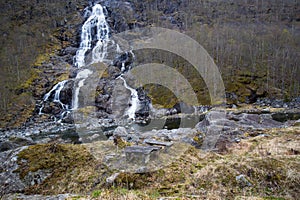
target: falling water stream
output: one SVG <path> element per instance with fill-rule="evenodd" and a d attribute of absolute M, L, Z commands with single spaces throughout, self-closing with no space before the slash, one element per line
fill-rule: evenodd
<path fill-rule="evenodd" d="M 129 109 L 126 112 L 127 116 L 128 114 L 129 119 L 133 119 L 134 121 L 135 117 L 135 113 L 138 107 L 139 103 L 138 94 L 136 90 L 127 85 L 127 83 L 125 79 L 121 76 L 117 77 L 124 81 L 124 87 L 129 90 L 130 90 L 131 94 L 131 101 L 130 105 L 131 105 Z"/>
<path fill-rule="evenodd" d="M 78 68 L 78 72 L 76 78 L 74 79 L 75 87 L 73 94 L 72 105 L 68 106 L 64 104 L 60 101 L 60 93 L 64 86 L 68 80 L 61 81 L 50 90 L 44 97 L 43 102 L 48 101 L 52 93 L 55 92 L 53 102 L 59 102 L 64 110 L 69 111 L 69 107 L 72 106 L 71 110 L 75 110 L 80 107 L 79 102 L 79 96 L 81 87 L 83 86 L 86 79 L 93 73 L 90 69 L 84 68 L 87 65 L 99 62 L 104 62 L 107 55 L 108 49 L 108 43 L 110 42 L 109 33 L 109 27 L 105 16 L 103 7 L 99 4 L 95 4 L 92 8 L 92 12 L 85 13 L 89 16 L 82 26 L 81 35 L 81 42 L 79 47 L 74 58 L 74 65 Z M 122 76 L 118 77 L 123 80 L 125 88 L 131 91 L 131 101 L 130 106 L 126 112 L 129 117 L 134 120 L 135 118 L 135 113 L 138 107 L 139 103 L 138 95 L 136 90 L 127 85 L 126 81 Z M 91 60 L 88 64 L 86 60 L 88 52 L 91 52 Z M 122 51 L 117 43 L 116 46 L 116 53 L 120 53 Z M 121 71 L 124 72 L 125 70 L 125 63 L 122 63 L 122 67 Z M 40 114 L 42 114 L 43 105 L 40 109 Z M 115 42 L 111 41 L 113 44 Z"/>

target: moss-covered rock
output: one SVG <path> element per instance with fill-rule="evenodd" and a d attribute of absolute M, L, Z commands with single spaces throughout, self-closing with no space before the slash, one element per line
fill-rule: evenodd
<path fill-rule="evenodd" d="M 262 198 L 266 197 L 296 199 L 299 192 L 298 186 L 300 180 L 298 167 L 299 163 L 299 128 L 295 127 L 272 129 L 264 131 L 269 137 L 257 136 L 250 136 L 229 147 L 227 152 L 221 155 L 213 152 L 205 152 L 190 146 L 182 156 L 162 168 L 144 173 L 136 173 L 122 172 L 110 169 L 106 165 L 105 156 L 123 152 L 115 146 L 112 141 L 104 141 L 84 146 L 80 145 L 60 144 L 56 143 L 32 145 L 18 154 L 18 163 L 19 167 L 16 171 L 24 181 L 31 180 L 34 174 L 44 175 L 40 183 L 29 185 L 25 190 L 27 194 L 43 194 L 76 193 L 85 197 L 89 194 L 94 198 L 103 199 L 132 197 L 132 199 L 156 199 L 160 197 L 174 197 L 182 199 L 196 198 L 200 199 L 213 198 L 225 198 L 230 199 L 241 196 Z M 114 174 L 118 174 L 109 185 L 105 180 Z M 93 157 L 89 150 L 93 151 L 94 156 L 97 150 L 97 158 Z"/>
<path fill-rule="evenodd" d="M 26 189 L 26 193 L 55 194 L 69 192 L 77 193 L 88 192 L 99 179 L 101 169 L 97 170 L 101 165 L 101 163 L 96 162 L 94 158 L 83 146 L 66 144 L 50 143 L 52 144 L 42 144 L 31 146 L 19 153 L 18 158 L 19 169 L 17 171 L 22 179 L 26 178 L 28 174 L 40 171 L 47 171 L 49 175 L 47 177 L 43 182 L 38 185 L 32 185 Z"/>

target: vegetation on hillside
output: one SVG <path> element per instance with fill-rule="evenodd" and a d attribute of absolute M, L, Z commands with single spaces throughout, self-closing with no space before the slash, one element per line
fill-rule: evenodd
<path fill-rule="evenodd" d="M 121 6 L 112 10 L 107 6 L 110 26 L 117 29 L 119 26 L 118 21 L 114 21 L 116 16 L 123 19 L 129 29 L 141 26 L 156 26 L 174 29 L 182 32 L 190 36 L 201 44 L 214 59 L 221 72 L 224 81 L 229 103 L 251 102 L 247 97 L 254 94 L 260 97 L 279 98 L 289 100 L 300 95 L 300 76 L 299 35 L 299 7 L 299 2 L 292 0 L 285 1 L 279 0 L 246 0 L 219 0 L 184 0 L 180 1 L 154 0 L 141 1 L 137 0 L 129 0 L 132 11 Z M 60 50 L 70 46 L 78 48 L 79 33 L 83 11 L 89 1 L 79 0 L 69 2 L 56 0 L 50 1 L 43 0 L 31 1 L 11 1 L 1 0 L 0 12 L 0 30 L 1 36 L 0 62 L 1 68 L 0 89 L 1 93 L 0 104 L 0 111 L 3 117 L 1 127 L 10 126 L 19 126 L 24 123 L 33 110 L 35 101 L 41 98 L 42 93 L 48 92 L 57 80 L 55 76 L 46 81 L 34 81 L 40 78 L 49 76 L 46 69 L 40 66 L 44 62 L 60 54 Z M 188 79 L 197 95 L 200 103 L 209 105 L 210 99 L 206 87 L 199 74 L 192 70 L 192 66 L 182 59 L 164 52 L 153 52 L 145 51 L 142 58 L 137 56 L 140 62 L 148 61 L 167 62 L 168 66 L 173 66 Z M 146 87 L 154 103 L 167 107 L 171 107 L 178 101 L 171 92 L 160 86 L 150 85 Z M 19 101 L 22 92 L 27 94 L 33 106 L 26 105 Z M 5 123 L 8 121 L 18 121 L 18 123 Z M 28 111 L 25 115 L 22 114 L 24 109 Z M 112 30 L 112 32 L 122 31 L 121 27 L 120 30 Z M 39 95 L 34 94 L 37 88 Z M 103 4 L 110 5 L 108 1 Z M 7 117 L 7 113 L 12 117 Z M 162 55 L 166 55 L 163 59 Z"/>
<path fill-rule="evenodd" d="M 172 164 L 161 169 L 146 173 L 131 173 L 119 172 L 110 168 L 106 165 L 105 156 L 121 150 L 115 147 L 112 141 L 103 141 L 94 145 L 103 149 L 94 158 L 90 152 L 90 146 L 62 144 L 55 143 L 35 145 L 28 148 L 19 153 L 19 168 L 16 172 L 20 173 L 22 178 L 27 178 L 28 174 L 43 170 L 51 173 L 42 184 L 31 186 L 26 190 L 26 194 L 45 194 L 52 195 L 62 193 L 74 193 L 81 195 L 70 199 L 88 198 L 99 199 L 156 199 L 160 197 L 166 197 L 178 199 L 231 199 L 236 198 L 245 199 L 246 197 L 256 199 L 296 199 L 299 194 L 300 175 L 299 168 L 299 137 L 300 131 L 298 126 L 284 129 L 272 129 L 261 132 L 244 134 L 245 139 L 238 143 L 228 146 L 219 153 L 207 152 L 191 147 L 178 160 L 173 160 Z M 117 173 L 116 178 L 110 183 L 106 179 Z"/>
<path fill-rule="evenodd" d="M 51 57 L 59 53 L 59 50 L 71 45 L 68 39 L 73 37 L 77 38 L 77 25 L 82 23 L 80 13 L 88 2 L 83 0 L 70 2 L 57 0 L 51 1 L 39 0 L 35 1 L 23 0 L 10 1 L 2 0 L 0 2 L 0 42 L 1 46 L 0 51 L 0 105 L 1 121 L 0 126 L 5 127 L 20 126 L 32 115 L 35 107 L 36 99 L 34 92 L 43 86 L 43 93 L 47 90 L 46 85 L 42 84 L 37 80 L 47 76 L 46 69 L 37 69 L 44 63 L 49 61 Z M 26 95 L 22 93 L 26 93 L 27 98 L 31 103 L 24 103 L 24 101 L 20 101 L 21 96 Z M 48 77 L 50 81 L 52 77 Z"/>

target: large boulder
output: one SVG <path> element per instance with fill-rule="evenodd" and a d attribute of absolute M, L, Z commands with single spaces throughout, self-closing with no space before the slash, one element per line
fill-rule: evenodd
<path fill-rule="evenodd" d="M 237 140 L 244 132 L 249 131 L 257 131 L 270 128 L 274 128 L 283 126 L 283 123 L 273 120 L 271 114 L 267 114 L 259 113 L 255 114 L 247 113 L 238 113 L 226 112 L 223 110 L 213 110 L 208 112 L 203 120 L 196 125 L 196 130 L 205 134 L 206 138 L 203 143 L 202 148 L 205 149 L 216 149 L 220 148 L 220 144 L 223 149 L 224 143 L 237 141 Z"/>
<path fill-rule="evenodd" d="M 18 163 L 17 165 L 18 158 L 17 156 L 19 152 L 20 152 L 26 148 L 28 147 L 22 147 L 14 150 L 11 150 L 0 153 L 0 196 L 4 195 L 5 194 L 21 192 L 25 189 L 26 185 L 26 183 L 20 178 L 19 174 L 14 171 L 18 169 Z"/>

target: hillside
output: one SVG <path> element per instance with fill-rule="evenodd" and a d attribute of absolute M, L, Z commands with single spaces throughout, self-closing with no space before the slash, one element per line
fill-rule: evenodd
<path fill-rule="evenodd" d="M 213 199 L 297 200 L 300 194 L 300 145 L 300 2 L 296 0 L 89 0 L 18 0 L 12 1 L 0 0 L 0 135 L 0 198 L 5 200 L 24 199 L 52 200 L 99 199 Z"/>
<path fill-rule="evenodd" d="M 183 32 L 199 42 L 214 59 L 222 74 L 227 94 L 228 103 L 248 102 L 253 103 L 259 97 L 280 98 L 288 101 L 299 95 L 299 39 L 300 32 L 299 27 L 299 2 L 295 1 L 197 1 L 151 1 L 109 1 L 103 3 L 107 6 L 109 23 L 115 33 L 138 27 L 155 26 L 169 28 Z M 2 115 L 1 126 L 21 126 L 35 111 L 35 105 L 54 84 L 68 76 L 70 68 L 73 64 L 72 53 L 64 53 L 72 51 L 70 47 L 77 48 L 79 44 L 79 30 L 83 21 L 84 7 L 89 3 L 85 1 L 15 1 L 11 2 L 2 0 L 1 5 L 1 60 L 1 102 L 0 106 Z M 186 61 L 165 52 L 153 51 L 155 52 L 144 52 L 146 56 L 138 57 L 140 63 L 151 61 L 166 62 L 180 71 L 189 81 L 198 95 L 199 100 L 204 104 L 209 104 L 209 97 L 204 83 L 197 73 L 193 72 Z M 151 85 L 146 88 L 153 102 L 171 108 L 176 102 L 172 94 L 167 90 L 158 86 Z M 156 94 L 162 91 L 166 94 L 163 100 Z M 126 6 L 130 6 L 129 10 Z"/>

